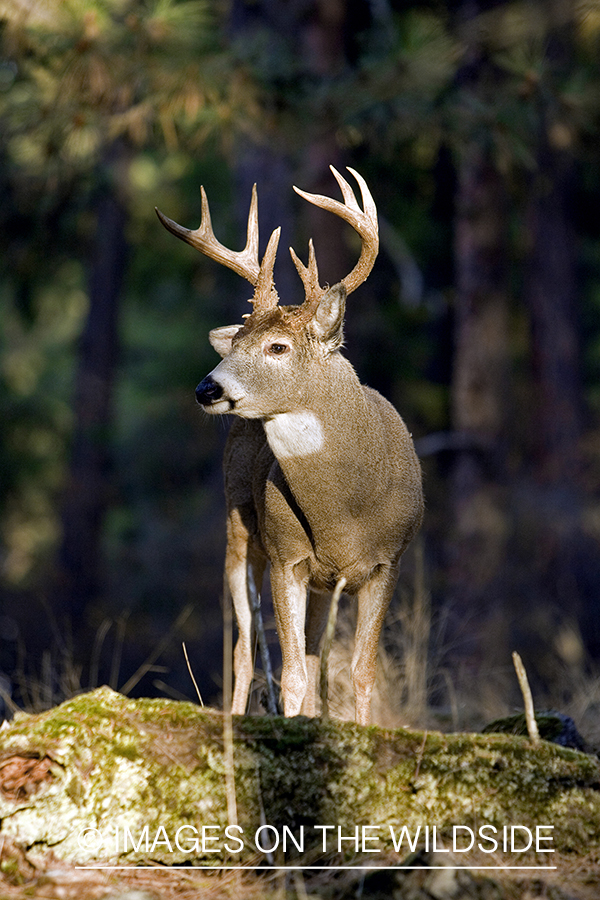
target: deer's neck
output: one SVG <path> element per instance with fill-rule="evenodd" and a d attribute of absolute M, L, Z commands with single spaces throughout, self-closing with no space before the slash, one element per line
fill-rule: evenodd
<path fill-rule="evenodd" d="M 381 485 L 381 478 L 378 469 L 385 459 L 381 436 L 373 410 L 351 365 L 339 355 L 312 396 L 307 398 L 296 410 L 277 415 L 265 421 L 264 426 L 268 442 L 283 471 L 290 488 L 304 511 L 309 517 L 312 505 L 318 510 L 326 504 L 342 513 L 346 508 L 360 506 L 362 496 L 368 499 L 374 484 Z"/>

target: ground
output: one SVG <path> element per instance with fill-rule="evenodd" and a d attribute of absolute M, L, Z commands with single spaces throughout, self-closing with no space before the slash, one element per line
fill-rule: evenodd
<path fill-rule="evenodd" d="M 0 900 L 23 900 L 30 897 L 76 900 L 169 900 L 173 898 L 290 898 L 428 900 L 534 900 L 596 900 L 600 895 L 600 773 L 597 757 L 545 741 L 534 747 L 527 737 L 501 734 L 450 734 L 276 717 L 224 717 L 221 713 L 167 700 L 131 700 L 104 687 L 39 715 L 19 715 L 0 735 Z M 228 762 L 228 720 L 231 726 L 232 767 Z M 304 867 L 283 871 L 274 867 L 285 864 Z"/>

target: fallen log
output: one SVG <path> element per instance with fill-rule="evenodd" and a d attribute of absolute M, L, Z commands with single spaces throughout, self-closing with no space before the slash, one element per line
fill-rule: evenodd
<path fill-rule="evenodd" d="M 600 773 L 596 757 L 543 741 L 534 749 L 526 737 L 494 734 L 447 734 L 399 729 L 391 730 L 316 719 L 267 717 L 233 717 L 236 823 L 228 815 L 222 714 L 185 703 L 159 699 L 131 700 L 103 686 L 38 715 L 19 714 L 0 733 L 0 837 L 38 856 L 50 855 L 77 865 L 159 864 L 223 867 L 249 865 L 343 863 L 359 857 L 377 863 L 379 855 L 404 861 L 411 852 L 450 853 L 463 864 L 503 854 L 518 864 L 551 864 L 553 852 L 585 853 L 600 840 Z"/>

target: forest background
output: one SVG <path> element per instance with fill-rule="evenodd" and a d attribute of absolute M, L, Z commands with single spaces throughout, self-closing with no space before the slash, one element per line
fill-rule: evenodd
<path fill-rule="evenodd" d="M 153 206 L 190 228 L 200 223 L 200 184 L 207 188 L 217 238 L 234 249 L 242 248 L 252 183 L 257 181 L 262 245 L 275 226 L 303 258 L 312 235 L 323 279 L 333 284 L 350 270 L 357 255 L 356 237 L 344 223 L 298 200 L 291 187 L 338 196 L 328 165 L 355 167 L 366 178 L 380 211 L 381 251 L 371 278 L 348 303 L 345 351 L 363 380 L 392 399 L 412 431 L 423 463 L 427 511 L 421 539 L 409 550 L 382 649 L 390 682 L 383 723 L 430 718 L 448 728 L 474 727 L 517 704 L 510 651 L 521 652 L 539 703 L 596 720 L 600 696 L 600 6 L 597 0 L 409 2 L 389 0 L 0 0 L 0 694 L 7 710 L 49 706 L 78 689 L 105 683 L 136 695 L 194 696 L 180 645 L 184 641 L 205 702 L 220 702 L 224 509 L 220 465 L 227 427 L 197 410 L 193 388 L 218 361 L 206 338 L 210 328 L 240 321 L 249 296 L 242 281 L 164 232 Z M 301 302 L 301 286 L 289 257 L 280 251 L 275 277 L 282 302 Z"/>

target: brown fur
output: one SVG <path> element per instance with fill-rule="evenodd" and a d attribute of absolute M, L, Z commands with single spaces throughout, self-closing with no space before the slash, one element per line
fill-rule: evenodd
<path fill-rule="evenodd" d="M 227 387 L 228 373 L 239 385 L 249 380 L 249 390 L 260 398 L 252 416 L 234 420 L 227 444 L 224 463 L 228 518 L 228 545 L 225 574 L 241 629 L 235 656 L 234 713 L 244 712 L 253 671 L 246 566 L 259 589 L 266 563 L 270 561 L 273 601 L 283 655 L 282 689 L 286 716 L 303 712 L 314 716 L 319 646 L 328 608 L 327 595 L 342 576 L 346 579 L 345 592 L 358 598 L 356 646 L 352 665 L 358 722 L 368 722 L 377 648 L 382 622 L 397 580 L 399 559 L 421 523 L 423 508 L 420 468 L 410 436 L 397 411 L 377 392 L 361 385 L 351 365 L 335 348 L 343 310 L 343 301 L 332 334 L 317 342 L 310 333 L 310 323 L 296 330 L 294 312 L 281 309 L 236 333 L 231 351 L 211 375 Z M 264 422 L 295 410 L 312 414 L 322 427 L 322 447 L 305 455 L 277 456 L 269 443 Z M 265 344 L 288 341 L 290 359 L 275 374 L 263 358 Z"/>
<path fill-rule="evenodd" d="M 258 263 L 257 188 L 253 189 L 246 248 L 236 253 L 220 245 L 213 234 L 206 195 L 202 192 L 202 224 L 193 232 L 158 214 L 165 227 L 209 256 L 237 272 L 254 285 L 253 310 L 243 326 L 227 326 L 211 331 L 210 342 L 224 359 L 196 389 L 197 400 L 209 414 L 235 414 L 223 461 L 228 512 L 225 577 L 234 605 L 239 631 L 234 657 L 235 687 L 231 711 L 244 714 L 253 673 L 250 592 L 259 592 L 266 566 L 270 562 L 272 595 L 283 660 L 281 683 L 285 715 L 315 714 L 319 647 L 328 612 L 327 594 L 344 578 L 346 593 L 357 597 L 358 613 L 352 672 L 358 723 L 368 724 L 379 634 L 397 580 L 400 557 L 420 526 L 423 510 L 420 468 L 410 435 L 396 410 L 377 392 L 361 385 L 350 363 L 340 354 L 346 294 L 356 289 L 369 274 L 378 251 L 377 212 L 364 178 L 352 170 L 362 192 L 363 210 L 359 206 L 349 183 L 332 168 L 345 202 L 297 191 L 306 200 L 343 218 L 361 235 L 361 256 L 351 273 L 330 289 L 320 287 L 312 242 L 306 268 L 292 250 L 292 257 L 305 287 L 306 301 L 299 307 L 280 307 L 272 278 L 279 231 L 273 232 L 262 265 Z"/>

